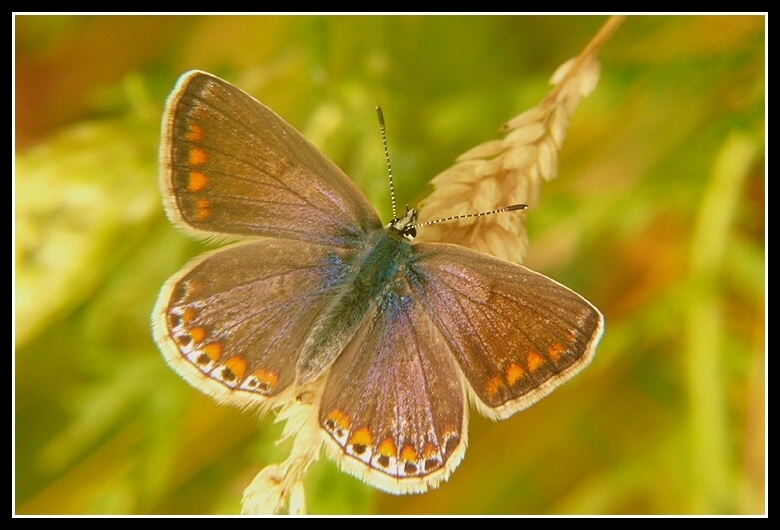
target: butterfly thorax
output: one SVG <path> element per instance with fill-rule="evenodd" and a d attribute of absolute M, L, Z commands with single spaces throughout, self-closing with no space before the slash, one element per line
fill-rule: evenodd
<path fill-rule="evenodd" d="M 385 298 L 396 293 L 403 288 L 404 269 L 412 263 L 414 251 L 410 243 L 414 236 L 413 224 L 417 213 L 410 209 L 404 218 L 395 220 L 384 230 L 376 230 L 370 234 L 365 249 L 356 255 L 352 266 L 354 271 L 341 293 L 319 316 L 305 344 L 297 364 L 296 379 L 300 385 L 317 379 L 339 355 L 365 319 L 371 317 Z"/>

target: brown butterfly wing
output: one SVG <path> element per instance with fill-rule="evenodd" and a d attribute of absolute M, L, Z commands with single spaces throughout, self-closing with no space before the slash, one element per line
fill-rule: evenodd
<path fill-rule="evenodd" d="M 373 208 L 363 194 L 345 174 L 297 131 L 271 110 L 235 86 L 204 72 L 192 71 L 182 76 L 167 102 L 162 129 L 160 184 L 165 196 L 166 211 L 173 221 L 184 225 L 201 235 L 256 235 L 301 240 L 342 247 L 358 247 L 367 233 L 382 226 Z"/>
<path fill-rule="evenodd" d="M 294 387 L 296 362 L 316 318 L 343 289 L 344 279 L 351 274 L 355 251 L 321 246 L 299 241 L 269 240 L 233 245 L 199 257 L 171 278 L 162 289 L 153 316 L 154 336 L 168 363 L 189 383 L 221 401 L 245 406 L 265 402 Z"/>
<path fill-rule="evenodd" d="M 425 308 L 457 362 L 475 397 L 478 408 L 483 414 L 494 419 L 505 418 L 533 404 L 574 375 L 590 362 L 603 330 L 603 316 L 594 306 L 578 294 L 553 280 L 526 268 L 467 248 L 449 244 L 423 243 L 414 246 L 417 256 L 409 273 L 413 295 Z"/>
<path fill-rule="evenodd" d="M 422 492 L 445 480 L 462 459 L 466 447 L 467 425 L 466 391 L 455 361 L 435 324 L 421 303 L 413 298 L 405 281 L 401 280 L 378 301 L 375 308 L 365 320 L 351 341 L 332 366 L 321 401 L 320 420 L 331 453 L 345 470 L 374 486 L 395 493 Z"/>

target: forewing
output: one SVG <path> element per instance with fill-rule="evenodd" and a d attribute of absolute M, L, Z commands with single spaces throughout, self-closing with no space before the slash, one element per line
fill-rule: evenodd
<path fill-rule="evenodd" d="M 331 455 L 335 456 L 343 469 L 376 487 L 395 493 L 422 492 L 446 479 L 462 458 L 466 448 L 467 416 L 465 388 L 454 359 L 436 327 L 424 310 L 402 286 L 386 294 L 332 366 L 321 401 L 320 422 Z"/>
<path fill-rule="evenodd" d="M 242 405 L 265 402 L 278 396 L 294 382 L 297 357 L 316 317 L 343 288 L 344 279 L 350 274 L 354 251 L 330 248 L 297 241 L 265 240 L 234 245 L 200 257 L 170 279 L 161 291 L 154 314 L 154 336 L 169 364 L 192 385 L 221 401 Z"/>
<path fill-rule="evenodd" d="M 192 71 L 182 76 L 167 102 L 162 128 L 160 177 L 167 212 L 172 221 L 183 224 L 203 235 L 256 235 L 292 239 L 346 247 L 360 246 L 368 232 L 382 226 L 369 201 L 345 174 L 297 131 L 271 110 L 235 86 L 204 72 Z"/>
<path fill-rule="evenodd" d="M 423 305 L 456 359 L 475 397 L 480 412 L 491 418 L 505 418 L 531 405 L 573 376 L 590 362 L 603 330 L 603 316 L 593 305 L 573 291 L 549 278 L 518 265 L 459 246 L 432 243 L 415 245 L 416 258 L 409 274 L 410 284 L 415 297 Z"/>

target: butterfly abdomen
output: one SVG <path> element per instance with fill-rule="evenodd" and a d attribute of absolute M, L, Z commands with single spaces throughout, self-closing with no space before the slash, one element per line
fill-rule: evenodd
<path fill-rule="evenodd" d="M 375 313 L 377 301 L 382 299 L 384 294 L 394 287 L 403 264 L 407 263 L 412 252 L 411 247 L 406 240 L 390 236 L 387 232 L 377 230 L 371 234 L 367 251 L 360 254 L 356 257 L 353 274 L 348 275 L 343 291 L 319 316 L 306 342 L 298 360 L 296 372 L 296 380 L 300 385 L 315 380 L 338 356 L 364 320 Z"/>

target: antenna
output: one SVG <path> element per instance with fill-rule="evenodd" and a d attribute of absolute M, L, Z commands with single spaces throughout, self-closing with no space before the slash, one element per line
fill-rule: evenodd
<path fill-rule="evenodd" d="M 473 218 L 491 215 L 501 213 L 521 210 L 525 210 L 528 206 L 525 204 L 516 204 L 505 207 L 475 214 L 463 214 L 434 220 L 412 225 L 414 228 L 455 220 L 469 218 Z"/>
<path fill-rule="evenodd" d="M 397 212 L 393 178 L 386 136 L 386 128 L 383 113 L 379 105 L 376 108 L 388 171 L 391 199 L 393 220 L 392 225 L 398 221 L 403 221 L 405 229 L 420 227 L 455 220 L 481 217 L 501 213 L 528 209 L 527 204 L 516 204 L 497 209 L 474 214 L 463 214 L 420 223 L 411 224 L 416 218 L 416 210 L 410 209 L 407 204 L 407 216 L 402 220 L 397 217 Z M 410 212 L 413 214 L 409 217 Z"/>
<path fill-rule="evenodd" d="M 393 220 L 398 219 L 396 211 L 396 201 L 394 189 L 394 185 L 391 166 L 386 136 L 386 132 L 385 123 L 381 107 L 377 106 L 376 108 L 382 139 L 383 145 L 387 166 L 389 178 L 392 212 Z"/>

